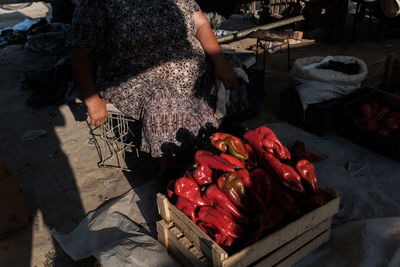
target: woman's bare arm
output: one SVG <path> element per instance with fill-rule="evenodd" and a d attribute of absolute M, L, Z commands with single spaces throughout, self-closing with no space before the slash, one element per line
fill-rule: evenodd
<path fill-rule="evenodd" d="M 208 20 L 201 11 L 194 13 L 193 16 L 195 27 L 195 35 L 201 44 L 205 52 L 210 58 L 213 64 L 214 68 L 215 79 L 221 81 L 227 89 L 234 84 L 238 79 L 237 75 L 230 65 L 226 61 L 214 34 L 211 28 Z"/>
<path fill-rule="evenodd" d="M 91 68 L 90 57 L 91 48 L 73 48 L 71 61 L 74 78 L 80 90 L 85 104 L 86 104 L 90 118 L 90 123 L 95 126 L 99 126 L 105 123 L 107 119 L 107 115 L 106 102 L 99 97 L 97 89 L 95 85 L 94 79 Z"/>

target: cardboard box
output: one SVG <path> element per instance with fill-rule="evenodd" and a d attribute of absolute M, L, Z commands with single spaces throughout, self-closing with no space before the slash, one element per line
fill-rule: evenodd
<path fill-rule="evenodd" d="M 24 200 L 18 179 L 15 173 L 7 163 L 6 161 L 0 158 L 0 239 L 29 223 L 29 216 L 25 200 Z"/>

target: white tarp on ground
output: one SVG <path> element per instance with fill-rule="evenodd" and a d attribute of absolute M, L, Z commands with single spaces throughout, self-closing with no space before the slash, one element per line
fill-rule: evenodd
<path fill-rule="evenodd" d="M 293 144 L 295 140 L 302 140 L 305 144 L 307 150 L 325 156 L 326 160 L 314 164 L 321 187 L 330 186 L 335 188 L 339 191 L 341 198 L 340 210 L 333 223 L 333 230 L 330 242 L 306 257 L 295 266 L 400 266 L 400 166 L 398 162 L 369 151 L 335 135 L 331 134 L 321 138 L 308 133 L 286 123 L 266 125 L 271 128 L 282 142 L 287 145 Z"/>
<path fill-rule="evenodd" d="M 315 164 L 316 171 L 321 187 L 331 186 L 339 191 L 341 198 L 340 211 L 334 219 L 332 237 L 328 244 L 323 246 L 304 258 L 297 266 L 400 266 L 400 163 L 371 152 L 333 134 L 320 138 L 286 123 L 267 124 L 285 145 L 290 146 L 297 140 L 303 140 L 307 150 L 324 156 L 326 160 Z M 153 239 L 157 212 L 155 194 L 160 186 L 151 183 L 128 192 L 124 195 L 109 202 L 88 215 L 73 232 L 67 235 L 54 234 L 55 238 L 69 255 L 76 260 L 92 255 L 101 261 L 104 266 L 168 266 L 173 264 L 163 248 Z"/>
<path fill-rule="evenodd" d="M 113 267 L 150 266 L 154 267 L 163 266 L 178 266 L 168 255 L 166 250 L 157 240 L 155 224 L 158 219 L 158 215 L 155 194 L 161 189 L 157 181 L 153 181 L 135 189 L 129 191 L 123 195 L 105 203 L 96 210 L 89 213 L 71 233 L 65 235 L 54 232 L 53 236 L 65 251 L 72 259 L 77 260 L 83 259 L 93 255 L 101 262 L 104 267 Z"/>

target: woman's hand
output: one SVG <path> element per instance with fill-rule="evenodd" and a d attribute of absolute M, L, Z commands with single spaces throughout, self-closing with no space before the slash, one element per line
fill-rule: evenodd
<path fill-rule="evenodd" d="M 85 103 L 87 107 L 90 119 L 90 124 L 93 126 L 100 126 L 104 124 L 107 120 L 108 116 L 107 108 L 106 107 L 107 101 L 102 99 L 97 95 L 92 96 L 85 99 Z"/>
<path fill-rule="evenodd" d="M 229 88 L 237 82 L 238 78 L 238 76 L 231 66 L 224 60 L 220 62 L 219 61 L 214 63 L 214 70 L 215 84 L 218 89 L 219 85 L 219 82 L 222 82 L 225 87 L 225 88 Z"/>

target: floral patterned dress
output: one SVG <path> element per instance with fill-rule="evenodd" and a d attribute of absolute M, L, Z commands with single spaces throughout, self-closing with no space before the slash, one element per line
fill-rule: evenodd
<path fill-rule="evenodd" d="M 102 97 L 106 98 L 123 113 L 142 122 L 141 150 L 149 153 L 154 157 L 175 154 L 188 146 L 192 147 L 200 142 L 222 122 L 215 115 L 216 97 L 210 94 L 214 83 L 212 67 L 200 43 L 194 35 L 194 22 L 191 15 L 201 10 L 194 0 L 81 0 L 75 10 L 69 44 L 73 47 L 91 47 L 98 64 L 96 85 Z M 227 112 L 239 111 L 248 105 L 244 84 L 240 82 L 231 91 L 231 106 Z M 233 65 L 241 65 L 237 60 L 227 59 Z"/>

